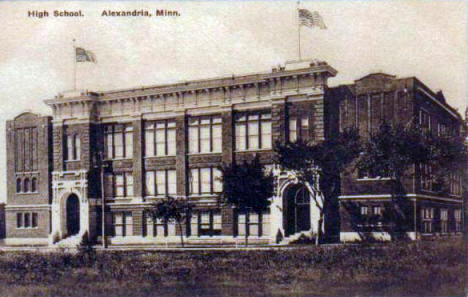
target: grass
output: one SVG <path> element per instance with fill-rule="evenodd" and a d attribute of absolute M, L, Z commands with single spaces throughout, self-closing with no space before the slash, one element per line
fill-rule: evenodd
<path fill-rule="evenodd" d="M 454 240 L 362 245 L 346 245 L 319 247 L 308 246 L 290 250 L 250 251 L 202 251 L 178 252 L 120 252 L 68 254 L 64 253 L 43 254 L 22 252 L 0 252 L 0 296 L 111 296 L 139 297 L 150 296 L 339 296 L 465 296 L 466 248 L 462 240 Z"/>

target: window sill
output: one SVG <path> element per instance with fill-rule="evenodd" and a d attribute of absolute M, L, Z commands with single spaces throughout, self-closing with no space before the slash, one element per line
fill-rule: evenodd
<path fill-rule="evenodd" d="M 272 151 L 272 148 L 263 148 L 259 149 L 255 149 L 239 150 L 235 150 L 234 153 L 241 153 L 258 152 L 265 152 Z"/>
<path fill-rule="evenodd" d="M 187 153 L 188 156 L 193 156 L 208 155 L 215 155 L 223 153 L 221 152 L 198 152 L 194 153 Z"/>
<path fill-rule="evenodd" d="M 37 227 L 18 227 L 20 228 L 16 227 L 17 230 L 35 230 L 39 228 Z"/>
<path fill-rule="evenodd" d="M 65 163 L 71 163 L 81 161 L 80 159 L 77 159 L 73 160 L 64 160 Z"/>
<path fill-rule="evenodd" d="M 39 193 L 40 192 L 35 191 L 37 192 L 18 192 L 15 194 L 20 195 L 35 195 Z"/>
<path fill-rule="evenodd" d="M 166 155 L 150 156 L 145 156 L 142 158 L 146 159 L 159 158 L 161 158 L 176 157 L 175 153 L 174 155 Z"/>
<path fill-rule="evenodd" d="M 116 161 L 129 160 L 133 160 L 133 157 L 129 157 L 127 158 L 118 158 L 108 159 L 104 159 L 104 161 Z"/>
<path fill-rule="evenodd" d="M 393 178 L 385 177 L 379 177 L 375 178 L 358 178 L 355 180 L 360 181 L 387 181 L 392 179 Z"/>

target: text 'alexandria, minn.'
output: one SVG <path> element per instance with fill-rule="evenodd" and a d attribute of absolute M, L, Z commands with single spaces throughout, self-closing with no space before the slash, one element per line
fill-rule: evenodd
<path fill-rule="evenodd" d="M 99 16 L 108 17 L 154 17 L 152 16 L 161 17 L 176 17 L 181 16 L 180 12 L 176 10 L 158 9 L 153 11 L 140 9 L 140 10 L 135 9 L 133 10 L 102 10 Z M 51 12 L 45 10 L 41 11 L 37 10 L 28 10 L 27 16 L 31 18 L 46 18 L 51 16 L 54 17 L 84 17 L 85 15 L 82 10 L 55 10 Z"/>

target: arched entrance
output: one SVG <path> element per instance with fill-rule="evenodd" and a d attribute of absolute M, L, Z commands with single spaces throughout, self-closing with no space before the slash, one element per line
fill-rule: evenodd
<path fill-rule="evenodd" d="M 66 205 L 66 220 L 67 236 L 70 236 L 78 233 L 80 229 L 80 209 L 79 200 L 77 196 L 78 195 L 72 194 L 67 198 Z"/>
<path fill-rule="evenodd" d="M 302 185 L 295 185 L 288 188 L 286 192 L 283 201 L 284 217 L 284 229 L 287 236 L 303 231 L 307 231 L 311 229 L 310 201 L 310 194 L 306 187 Z"/>

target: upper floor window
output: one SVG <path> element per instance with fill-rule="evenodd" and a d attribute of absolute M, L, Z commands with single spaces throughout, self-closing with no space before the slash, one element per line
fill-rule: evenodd
<path fill-rule="evenodd" d="M 106 174 L 104 182 L 104 191 L 105 197 L 130 197 L 134 195 L 133 186 L 133 177 L 132 172 L 121 172 L 123 173 Z"/>
<path fill-rule="evenodd" d="M 30 190 L 30 183 L 29 178 L 25 178 L 23 184 L 23 191 L 25 192 L 29 192 Z"/>
<path fill-rule="evenodd" d="M 208 167 L 209 168 L 194 168 L 190 169 L 190 175 L 189 177 L 190 181 L 190 185 L 189 194 L 211 194 L 218 193 L 222 191 L 221 171 L 216 168 L 212 168 Z"/>
<path fill-rule="evenodd" d="M 38 168 L 38 132 L 36 127 L 31 128 L 23 128 L 15 129 L 14 141 L 15 165 L 16 172 L 23 172 L 36 171 Z"/>
<path fill-rule="evenodd" d="M 21 178 L 17 178 L 16 183 L 16 192 L 19 193 L 22 191 L 22 187 L 21 185 L 22 183 Z"/>
<path fill-rule="evenodd" d="M 424 110 L 421 109 L 420 111 L 420 115 L 419 122 L 422 129 L 426 131 L 430 131 L 431 129 L 431 118 L 429 113 Z"/>
<path fill-rule="evenodd" d="M 193 117 L 189 119 L 189 129 L 188 133 L 189 137 L 189 153 L 200 153 L 221 152 L 222 142 L 222 121 L 220 116 L 205 116 L 201 117 Z"/>
<path fill-rule="evenodd" d="M 430 165 L 426 164 L 421 164 L 421 188 L 424 190 L 432 191 L 433 182 L 432 175 L 432 169 Z"/>
<path fill-rule="evenodd" d="M 107 159 L 124 158 L 132 158 L 133 154 L 133 128 L 132 124 L 113 124 L 111 125 L 106 125 L 104 129 L 105 139 L 105 155 Z"/>
<path fill-rule="evenodd" d="M 462 178 L 460 174 L 454 173 L 450 173 L 449 176 L 449 186 L 450 194 L 455 195 L 461 195 L 462 183 Z"/>
<path fill-rule="evenodd" d="M 271 114 L 264 112 L 254 112 L 250 113 L 242 113 L 237 115 L 235 121 L 235 128 L 236 150 L 240 151 L 244 150 L 267 149 L 271 149 L 272 145 L 271 118 Z"/>
<path fill-rule="evenodd" d="M 291 117 L 289 120 L 289 141 L 291 142 L 295 142 L 298 140 L 307 140 L 309 137 L 309 118 L 304 116 L 302 117 Z"/>
<path fill-rule="evenodd" d="M 80 140 L 79 135 L 75 134 L 71 135 L 67 135 L 66 144 L 67 149 L 65 159 L 66 160 L 70 161 L 75 160 L 80 160 L 80 152 L 81 154 L 80 145 Z"/>
<path fill-rule="evenodd" d="M 145 125 L 145 156 L 159 156 L 176 155 L 176 123 L 173 121 L 158 121 L 156 122 L 147 122 Z"/>
<path fill-rule="evenodd" d="M 462 214 L 461 209 L 455 209 L 454 212 L 455 226 L 455 230 L 456 232 L 460 232 L 462 229 Z"/>
<path fill-rule="evenodd" d="M 176 195 L 176 170 L 166 170 L 162 169 L 164 170 L 148 171 L 145 174 L 145 191 L 147 196 L 168 195 Z"/>

